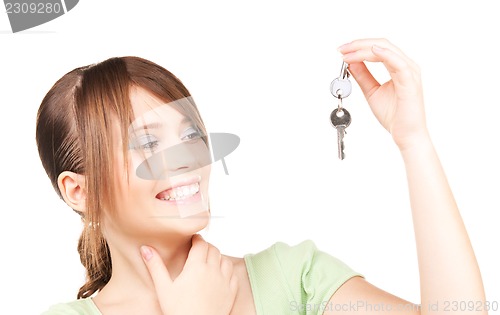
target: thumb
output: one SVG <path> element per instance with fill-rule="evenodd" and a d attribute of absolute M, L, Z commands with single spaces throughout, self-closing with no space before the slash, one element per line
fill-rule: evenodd
<path fill-rule="evenodd" d="M 167 268 L 164 263 L 157 251 L 153 247 L 143 245 L 140 249 L 142 257 L 153 281 L 157 295 L 160 296 L 167 296 L 173 282 L 171 278 Z"/>
<path fill-rule="evenodd" d="M 363 62 L 355 63 L 349 64 L 349 71 L 357 82 L 366 98 L 369 99 L 374 92 L 380 87 L 380 83 L 376 80 L 367 68 Z"/>

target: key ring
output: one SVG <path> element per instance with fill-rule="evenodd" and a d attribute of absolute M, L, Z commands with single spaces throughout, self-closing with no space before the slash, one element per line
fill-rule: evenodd
<path fill-rule="evenodd" d="M 338 109 L 337 107 L 338 113 L 342 114 L 343 113 L 343 109 L 342 100 L 341 93 L 338 98 Z"/>

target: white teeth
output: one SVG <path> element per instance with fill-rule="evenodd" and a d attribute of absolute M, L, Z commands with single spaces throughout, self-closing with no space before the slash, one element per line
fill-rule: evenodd
<path fill-rule="evenodd" d="M 195 194 L 199 191 L 199 183 L 189 185 L 185 186 L 177 187 L 171 190 L 169 195 L 163 198 L 160 199 L 162 200 L 181 200 L 190 197 Z"/>
<path fill-rule="evenodd" d="M 190 194 L 190 189 L 188 187 L 184 186 L 183 188 L 182 186 L 182 195 L 185 196 Z"/>
<path fill-rule="evenodd" d="M 189 190 L 190 190 L 189 193 L 190 195 L 191 193 L 191 195 L 196 193 L 199 189 L 197 187 L 193 186 L 191 186 Z"/>

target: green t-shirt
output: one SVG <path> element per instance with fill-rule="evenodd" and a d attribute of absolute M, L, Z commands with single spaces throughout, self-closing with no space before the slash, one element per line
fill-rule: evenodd
<path fill-rule="evenodd" d="M 290 314 L 305 315 L 322 314 L 325 309 L 334 307 L 327 302 L 342 284 L 352 277 L 361 275 L 336 258 L 317 249 L 312 240 L 306 240 L 299 244 L 292 246 L 279 242 L 256 254 L 246 254 L 244 258 L 253 294 L 257 315 L 271 315 Z M 102 315 L 90 297 L 52 306 L 44 315 Z"/>

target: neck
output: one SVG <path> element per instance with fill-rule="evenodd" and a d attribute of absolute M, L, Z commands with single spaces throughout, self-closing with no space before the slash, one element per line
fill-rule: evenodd
<path fill-rule="evenodd" d="M 155 248 L 162 258 L 173 281 L 181 272 L 187 259 L 191 244 L 192 235 L 170 235 L 159 241 L 158 238 L 138 241 L 137 239 L 108 239 L 112 262 L 112 275 L 109 282 L 99 293 L 101 300 L 105 300 L 112 303 L 123 303 L 123 301 L 142 301 L 138 304 L 143 304 L 150 303 L 157 300 L 154 285 L 150 274 L 140 254 L 140 245 L 147 245 Z"/>

